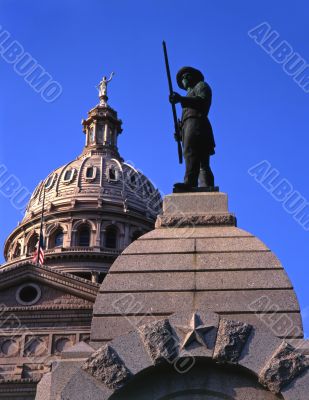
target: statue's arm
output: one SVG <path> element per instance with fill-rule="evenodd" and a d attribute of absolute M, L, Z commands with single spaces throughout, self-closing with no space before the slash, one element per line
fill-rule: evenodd
<path fill-rule="evenodd" d="M 182 97 L 180 102 L 181 102 L 182 107 L 188 108 L 192 108 L 196 109 L 200 111 L 205 111 L 208 113 L 210 107 L 212 94 L 209 86 L 203 82 L 200 82 L 194 90 L 195 94 L 195 96 L 190 96 Z"/>
<path fill-rule="evenodd" d="M 181 102 L 182 107 L 186 108 L 190 108 L 199 109 L 203 108 L 204 103 L 204 99 L 198 96 L 194 97 L 191 97 L 187 96 L 186 97 L 182 97 Z"/>

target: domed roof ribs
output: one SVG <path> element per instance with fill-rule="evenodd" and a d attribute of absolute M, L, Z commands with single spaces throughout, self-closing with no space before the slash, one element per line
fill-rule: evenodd
<path fill-rule="evenodd" d="M 81 178 L 84 164 L 91 158 L 89 157 L 85 157 L 82 162 L 79 168 L 77 177 L 76 181 L 76 185 L 79 189 L 81 186 Z"/>
<path fill-rule="evenodd" d="M 116 159 L 114 158 L 110 160 L 113 161 L 118 165 L 118 166 L 121 173 L 121 179 L 122 187 L 121 194 L 123 201 L 123 209 L 125 213 L 128 211 L 127 198 L 126 190 L 125 179 L 123 168 L 121 163 Z"/>
<path fill-rule="evenodd" d="M 63 174 L 69 165 L 73 163 L 76 160 L 73 160 L 71 161 L 65 165 L 64 165 L 59 174 L 59 177 L 56 184 L 56 188 L 55 190 L 56 192 L 55 197 L 57 197 L 59 193 L 59 187 Z"/>

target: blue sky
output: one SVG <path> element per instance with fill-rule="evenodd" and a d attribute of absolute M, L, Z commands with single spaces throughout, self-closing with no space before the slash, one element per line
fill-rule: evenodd
<path fill-rule="evenodd" d="M 309 253 L 308 238 L 309 232 L 287 212 L 278 200 L 248 173 L 248 169 L 266 159 L 269 167 L 278 171 L 278 182 L 283 179 L 305 199 L 309 199 L 308 175 L 308 109 L 309 95 L 284 71 L 283 67 L 248 35 L 248 31 L 264 22 L 279 35 L 278 40 L 287 42 L 291 49 L 309 63 L 309 49 L 307 45 L 309 4 L 305 1 L 283 2 L 262 0 L 258 2 L 220 0 L 216 1 L 196 0 L 101 1 L 55 0 L 38 1 L 0 0 L 0 24 L 61 86 L 63 90 L 61 96 L 53 102 L 46 102 L 13 69 L 13 65 L 0 58 L 1 90 L 0 99 L 1 163 L 20 180 L 21 185 L 32 191 L 40 180 L 46 177 L 51 170 L 73 159 L 81 152 L 84 142 L 80 121 L 97 102 L 96 86 L 102 77 L 115 70 L 115 76 L 109 91 L 110 103 L 119 113 L 124 129 L 119 141 L 120 152 L 126 160 L 130 160 L 151 179 L 164 194 L 170 193 L 173 183 L 182 179 L 183 167 L 178 165 L 170 109 L 167 99 L 167 87 L 161 46 L 162 38 L 167 41 L 173 76 L 182 65 L 192 65 L 202 70 L 213 91 L 213 102 L 210 114 L 217 146 L 212 162 L 216 181 L 221 190 L 228 193 L 230 210 L 236 213 L 239 226 L 259 237 L 272 249 L 282 262 L 296 290 L 303 312 L 307 336 L 309 332 L 309 299 L 307 265 Z M 1 248 L 6 237 L 23 216 L 2 194 L 0 198 L 2 228 L 0 234 Z"/>

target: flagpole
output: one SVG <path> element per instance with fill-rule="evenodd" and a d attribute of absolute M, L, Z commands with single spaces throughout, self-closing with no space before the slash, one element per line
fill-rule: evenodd
<path fill-rule="evenodd" d="M 39 236 L 37 252 L 37 266 L 39 266 L 40 249 L 41 245 L 41 241 L 43 230 L 43 220 L 44 214 L 45 196 L 45 181 L 43 184 L 43 198 L 41 214 L 40 228 L 40 232 Z"/>

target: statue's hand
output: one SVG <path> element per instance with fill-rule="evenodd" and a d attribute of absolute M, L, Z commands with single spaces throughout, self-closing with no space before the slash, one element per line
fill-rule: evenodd
<path fill-rule="evenodd" d="M 175 104 L 180 102 L 182 97 L 182 96 L 175 92 L 173 92 L 169 97 L 169 99 L 170 103 Z"/>
<path fill-rule="evenodd" d="M 174 138 L 176 142 L 182 141 L 181 140 L 181 135 L 179 133 L 175 132 L 174 134 Z"/>

